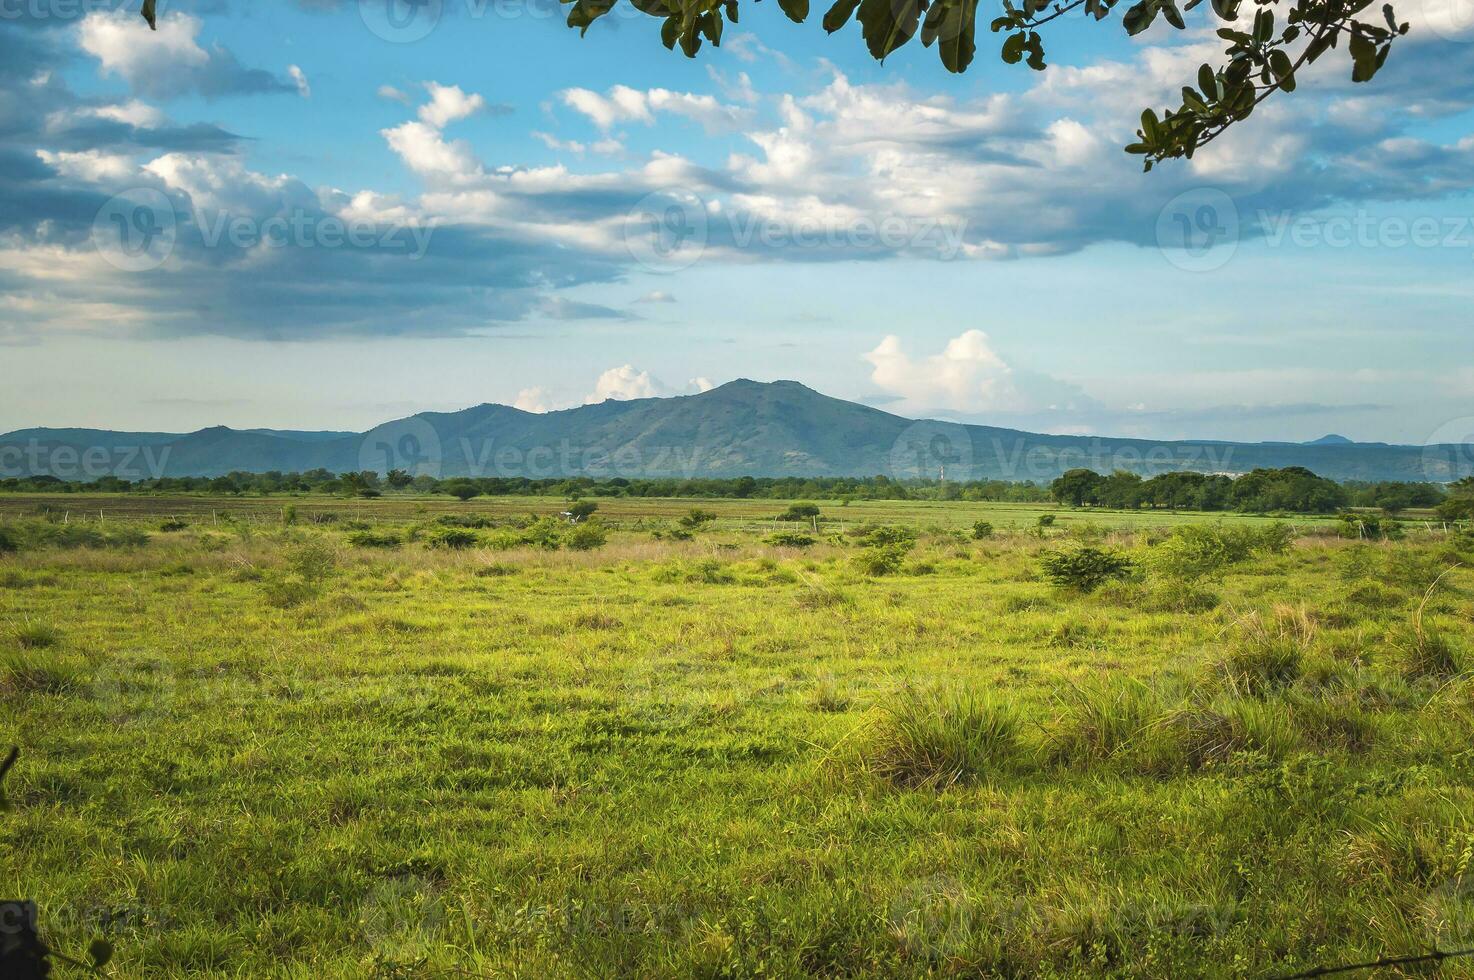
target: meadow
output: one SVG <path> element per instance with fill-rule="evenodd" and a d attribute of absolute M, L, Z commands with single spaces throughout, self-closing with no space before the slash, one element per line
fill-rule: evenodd
<path fill-rule="evenodd" d="M 1062 510 L 1040 505 L 820 501 L 820 519 L 776 521 L 789 502 L 599 499 L 595 516 L 570 525 L 550 498 L 364 500 L 0 495 L 0 739 L 23 749 L 8 779 L 0 895 L 35 898 L 46 942 L 77 958 L 103 933 L 117 950 L 103 972 L 118 977 L 1282 976 L 1321 965 L 1474 945 L 1474 535 L 1413 520 L 1397 540 L 1349 540 L 1335 519 Z M 1448 960 L 1438 976 L 1474 977 L 1470 960 Z"/>

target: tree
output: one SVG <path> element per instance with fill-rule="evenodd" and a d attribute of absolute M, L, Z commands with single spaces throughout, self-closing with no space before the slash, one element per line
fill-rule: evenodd
<path fill-rule="evenodd" d="M 1162 112 L 1144 109 L 1136 139 L 1125 151 L 1144 157 L 1146 170 L 1164 159 L 1190 157 L 1277 92 L 1294 92 L 1300 71 L 1343 43 L 1351 61 L 1353 82 L 1368 82 L 1384 64 L 1394 39 L 1407 33 L 1409 24 L 1399 22 L 1390 3 L 1371 11 L 1373 0 L 1256 0 L 1252 28 L 1239 30 L 1240 0 L 1211 0 L 1212 15 L 1224 24 L 1216 33 L 1226 44 L 1224 65 L 1203 64 L 1183 88 L 1181 104 Z M 923 46 L 936 46 L 945 70 L 959 74 L 969 68 L 976 51 L 977 0 L 837 0 L 822 17 L 823 29 L 832 34 L 856 19 L 870 54 L 879 61 L 920 35 Z M 999 55 L 1008 65 L 1023 62 L 1038 72 L 1047 68 L 1042 28 L 1075 12 L 1099 22 L 1109 17 L 1119 0 L 1020 0 L 1002 0 L 1002 13 L 989 22 L 990 32 L 1003 36 Z M 628 0 L 637 10 L 661 19 L 660 38 L 666 47 L 694 58 L 705 40 L 719 47 L 726 22 L 738 23 L 739 0 Z M 1137 0 L 1126 7 L 1121 23 L 1128 35 L 1141 35 L 1160 18 L 1179 31 L 1187 29 L 1186 13 L 1201 5 L 1202 0 Z M 613 9 L 620 0 L 562 0 L 571 5 L 566 24 L 585 33 L 592 23 Z M 777 0 L 788 19 L 801 24 L 810 16 L 810 0 Z"/>
<path fill-rule="evenodd" d="M 1050 492 L 1055 501 L 1077 507 L 1096 502 L 1096 493 L 1104 478 L 1090 469 L 1076 468 L 1068 471 L 1051 483 Z"/>
<path fill-rule="evenodd" d="M 598 504 L 592 501 L 584 500 L 577 500 L 569 505 L 567 512 L 575 524 L 583 521 L 598 511 Z"/>
<path fill-rule="evenodd" d="M 392 490 L 402 490 L 411 485 L 414 479 L 409 473 L 401 469 L 390 469 L 386 475 L 385 482 Z"/>
<path fill-rule="evenodd" d="M 469 481 L 462 480 L 460 481 L 452 481 L 444 486 L 445 491 L 463 502 L 467 501 L 481 494 L 481 489 Z"/>

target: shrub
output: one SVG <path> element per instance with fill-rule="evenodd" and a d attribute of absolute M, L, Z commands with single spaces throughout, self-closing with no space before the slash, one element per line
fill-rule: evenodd
<path fill-rule="evenodd" d="M 0 554 L 7 553 L 14 553 L 20 551 L 20 536 L 15 530 L 6 525 L 0 525 Z"/>
<path fill-rule="evenodd" d="M 287 505 L 282 508 L 282 521 L 283 525 L 290 526 L 295 525 L 298 521 L 298 514 L 295 505 Z"/>
<path fill-rule="evenodd" d="M 305 582 L 315 584 L 325 581 L 335 569 L 337 564 L 337 553 L 330 545 L 323 541 L 312 541 L 294 548 L 287 554 L 286 563 L 289 570 Z"/>
<path fill-rule="evenodd" d="M 586 500 L 576 500 L 568 506 L 566 514 L 575 522 L 583 522 L 593 515 L 599 508 L 597 502 Z"/>
<path fill-rule="evenodd" d="M 436 524 L 446 527 L 481 529 L 492 527 L 496 523 L 491 518 L 481 515 L 453 514 L 439 515 L 435 520 Z"/>
<path fill-rule="evenodd" d="M 187 522 L 176 519 L 171 519 L 162 522 L 159 526 L 160 531 L 167 533 L 179 532 L 185 530 L 190 526 Z"/>
<path fill-rule="evenodd" d="M 816 543 L 816 539 L 810 535 L 799 532 L 789 531 L 781 531 L 771 535 L 766 539 L 769 544 L 779 547 L 804 548 L 810 547 Z"/>
<path fill-rule="evenodd" d="M 894 526 L 880 526 L 866 531 L 859 539 L 859 544 L 873 548 L 900 547 L 907 553 L 916 545 L 918 535 L 914 529 Z"/>
<path fill-rule="evenodd" d="M 401 536 L 390 531 L 359 530 L 348 534 L 348 540 L 351 545 L 362 548 L 378 548 L 387 549 L 398 548 L 402 542 Z"/>
<path fill-rule="evenodd" d="M 821 512 L 817 504 L 806 502 L 798 502 L 791 504 L 777 519 L 781 521 L 806 521 L 816 519 L 820 516 Z"/>
<path fill-rule="evenodd" d="M 718 516 L 715 512 L 693 507 L 679 522 L 682 527 L 693 530 L 699 529 L 715 521 Z"/>
<path fill-rule="evenodd" d="M 479 536 L 474 530 L 463 528 L 445 527 L 435 529 L 425 537 L 426 544 L 432 548 L 440 548 L 454 550 L 468 549 L 476 546 L 480 540 Z"/>
<path fill-rule="evenodd" d="M 974 781 L 1014 766 L 1019 759 L 1018 720 L 1012 708 L 966 691 L 942 690 L 923 692 L 908 688 L 888 704 L 868 756 L 870 770 L 884 780 L 906 788 L 944 789 L 956 784 Z"/>
<path fill-rule="evenodd" d="M 1052 514 L 1042 514 L 1037 520 L 1037 528 L 1048 528 L 1054 526 L 1056 522 L 1056 515 Z"/>
<path fill-rule="evenodd" d="M 1133 563 L 1125 556 L 1091 547 L 1082 547 L 1070 552 L 1047 551 L 1040 555 L 1040 563 L 1047 578 L 1057 587 L 1073 589 L 1087 593 L 1092 592 L 1108 581 L 1127 577 L 1133 569 Z"/>
<path fill-rule="evenodd" d="M 882 576 L 894 574 L 900 570 L 910 548 L 899 543 L 868 548 L 854 558 L 854 562 L 864 574 L 872 576 Z"/>
<path fill-rule="evenodd" d="M 1294 538 L 1294 529 L 1281 521 L 1261 528 L 1223 525 L 1186 525 L 1178 528 L 1163 542 L 1155 547 L 1149 555 L 1148 562 L 1153 571 L 1164 578 L 1190 582 L 1216 575 L 1231 566 L 1246 561 L 1257 552 L 1280 554 L 1285 552 Z"/>
<path fill-rule="evenodd" d="M 548 550 L 556 550 L 561 546 L 567 525 L 553 517 L 542 517 L 530 524 L 523 532 L 523 539 L 526 543 L 535 545 Z"/>
<path fill-rule="evenodd" d="M 576 525 L 563 536 L 563 542 L 565 546 L 574 551 L 590 551 L 602 547 L 607 541 L 607 531 L 602 524 L 595 522 Z"/>
<path fill-rule="evenodd" d="M 992 537 L 994 533 L 994 528 L 993 524 L 987 521 L 977 521 L 972 528 L 972 538 L 975 540 L 983 540 Z"/>

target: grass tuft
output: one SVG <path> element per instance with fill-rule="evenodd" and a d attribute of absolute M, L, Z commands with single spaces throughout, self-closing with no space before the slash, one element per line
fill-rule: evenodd
<path fill-rule="evenodd" d="M 904 788 L 943 790 L 956 784 L 976 781 L 1013 768 L 1020 761 L 1019 722 L 1013 707 L 966 690 L 946 689 L 923 691 L 908 687 L 887 704 L 868 756 L 869 769 L 880 778 Z"/>

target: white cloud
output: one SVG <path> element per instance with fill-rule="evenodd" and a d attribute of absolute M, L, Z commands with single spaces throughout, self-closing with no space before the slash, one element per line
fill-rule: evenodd
<path fill-rule="evenodd" d="M 411 104 L 411 97 L 406 93 L 393 85 L 383 84 L 377 90 L 377 94 L 379 98 L 389 101 L 398 102 L 407 105 Z"/>
<path fill-rule="evenodd" d="M 647 293 L 634 301 L 639 304 L 668 304 L 675 303 L 676 299 L 673 295 L 665 291 L 658 290 Z"/>
<path fill-rule="evenodd" d="M 451 122 L 467 118 L 486 109 L 488 105 L 482 95 L 465 93 L 459 86 L 445 86 L 431 80 L 424 85 L 430 96 L 430 101 L 419 108 L 418 115 L 421 121 L 436 129 L 442 129 Z"/>
<path fill-rule="evenodd" d="M 1002 407 L 1013 400 L 1010 368 L 992 348 L 987 334 L 979 330 L 970 330 L 949 341 L 941 353 L 914 361 L 904 350 L 900 338 L 894 335 L 886 336 L 877 347 L 863 356 L 873 366 L 872 381 L 884 391 L 901 397 L 908 409 L 944 408 L 959 412 L 973 412 Z"/>
<path fill-rule="evenodd" d="M 288 73 L 295 85 L 299 95 L 303 98 L 311 98 L 311 88 L 304 71 L 298 66 L 294 64 L 288 67 Z"/>
<path fill-rule="evenodd" d="M 616 124 L 630 122 L 652 125 L 658 112 L 684 117 L 697 122 L 710 131 L 737 128 L 750 118 L 749 110 L 723 104 L 713 96 L 679 92 L 658 88 L 641 91 L 622 85 L 614 85 L 603 96 L 589 89 L 575 88 L 560 93 L 564 104 L 587 117 L 601 130 L 607 131 Z"/>
<path fill-rule="evenodd" d="M 531 413 L 542 414 L 554 410 L 551 392 L 546 387 L 536 386 L 523 389 L 518 393 L 512 407 Z"/>
<path fill-rule="evenodd" d="M 609 400 L 626 400 L 655 397 L 662 393 L 664 387 L 646 371 L 638 371 L 631 365 L 627 364 L 622 366 L 606 370 L 597 380 L 592 391 L 585 400 L 585 404 L 596 404 Z"/>
<path fill-rule="evenodd" d="M 228 48 L 214 44 L 208 51 L 197 42 L 202 25 L 198 18 L 185 14 L 169 14 L 158 19 L 158 30 L 150 30 L 131 8 L 87 13 L 76 30 L 79 46 L 100 63 L 101 74 L 122 77 L 135 92 L 159 98 L 172 98 L 196 92 L 210 98 L 230 94 L 300 91 L 305 82 L 279 78 L 269 72 L 243 67 Z"/>

